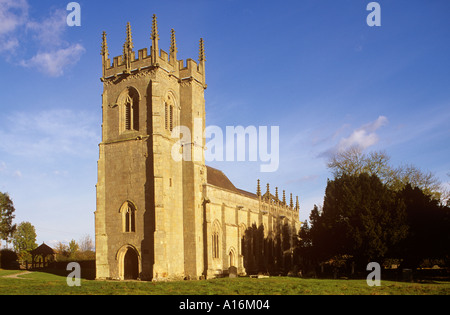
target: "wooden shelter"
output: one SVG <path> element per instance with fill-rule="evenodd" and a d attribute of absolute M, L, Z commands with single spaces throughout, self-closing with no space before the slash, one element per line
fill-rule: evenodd
<path fill-rule="evenodd" d="M 37 268 L 43 268 L 48 267 L 49 263 L 50 262 L 54 260 L 56 254 L 54 250 L 50 247 L 44 243 L 32 251 L 31 250 L 32 260 L 32 269 Z"/>

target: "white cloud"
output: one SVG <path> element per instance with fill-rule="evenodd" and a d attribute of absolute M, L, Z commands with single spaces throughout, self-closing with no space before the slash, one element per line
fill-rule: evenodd
<path fill-rule="evenodd" d="M 37 54 L 29 60 L 25 61 L 22 61 L 21 65 L 28 67 L 33 67 L 46 74 L 53 77 L 57 77 L 63 75 L 65 69 L 69 66 L 76 64 L 80 60 L 81 56 L 85 51 L 84 47 L 79 44 L 74 44 L 67 48 L 48 52 L 41 52 Z"/>
<path fill-rule="evenodd" d="M 352 131 L 349 136 L 345 137 L 341 136 L 337 144 L 331 145 L 331 141 L 335 143 L 336 140 L 339 139 L 338 136 L 342 135 L 344 131 L 351 127 L 347 124 L 342 126 L 332 135 L 326 138 L 321 142 L 328 143 L 328 148 L 317 155 L 317 157 L 322 157 L 327 158 L 335 154 L 336 152 L 343 151 L 351 147 L 357 147 L 363 150 L 368 148 L 378 143 L 379 141 L 379 137 L 377 133 L 376 133 L 380 128 L 388 123 L 387 117 L 383 116 L 379 116 L 375 121 L 365 124 L 358 128 Z"/>
<path fill-rule="evenodd" d="M 378 119 L 373 122 L 366 124 L 355 130 L 352 133 L 349 137 L 341 139 L 338 145 L 337 150 L 341 151 L 347 149 L 351 147 L 358 147 L 364 149 L 374 145 L 379 141 L 379 137 L 375 132 L 381 127 L 387 124 L 388 120 L 385 116 L 379 116 Z"/>
<path fill-rule="evenodd" d="M 10 38 L 8 39 L 0 39 L 0 52 L 11 52 L 15 51 L 16 48 L 19 47 L 19 41 L 15 38 Z"/>
<path fill-rule="evenodd" d="M 24 24 L 28 16 L 28 11 L 29 7 L 26 0 L 0 0 L 0 35 L 4 35 L 14 31 L 20 26 Z"/>
<path fill-rule="evenodd" d="M 15 32 L 18 28 L 24 25 L 27 19 L 28 13 L 28 3 L 24 0 L 0 0 L 0 53 L 8 52 L 9 53 L 13 53 L 19 46 L 19 41 Z"/>
<path fill-rule="evenodd" d="M 29 17 L 29 5 L 27 0 L 0 0 L 0 52 L 8 60 L 16 60 L 16 58 L 11 58 L 19 47 L 22 47 L 31 40 L 35 45 L 38 48 L 33 57 L 19 61 L 18 65 L 29 68 L 34 68 L 43 73 L 53 77 L 57 77 L 63 75 L 66 68 L 75 64 L 79 61 L 86 49 L 80 44 L 75 44 L 67 42 L 64 38 L 64 34 L 68 27 L 66 21 L 67 12 L 62 9 L 58 9 L 51 12 L 49 16 L 39 21 Z"/>

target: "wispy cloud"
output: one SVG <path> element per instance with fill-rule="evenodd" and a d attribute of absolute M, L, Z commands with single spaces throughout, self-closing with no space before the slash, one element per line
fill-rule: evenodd
<path fill-rule="evenodd" d="M 29 60 L 25 60 L 21 62 L 21 65 L 27 67 L 32 67 L 37 69 L 43 73 L 47 74 L 53 77 L 58 77 L 64 74 L 64 70 L 68 66 L 76 64 L 78 62 L 85 50 L 83 46 L 79 44 L 74 44 L 66 48 L 54 50 L 49 52 L 39 52 L 33 57 Z"/>
<path fill-rule="evenodd" d="M 29 6 L 26 0 L 0 0 L 0 35 L 4 35 L 9 33 L 17 29 L 17 28 L 25 23 L 27 19 Z"/>
<path fill-rule="evenodd" d="M 80 44 L 75 44 L 67 42 L 64 38 L 65 31 L 67 30 L 66 18 L 67 12 L 61 9 L 55 10 L 50 13 L 48 17 L 40 21 L 33 19 L 29 16 L 29 10 L 30 6 L 26 0 L 15 1 L 11 0 L 0 0 L 0 52 L 5 56 L 7 60 L 13 59 L 10 55 L 14 55 L 19 47 L 23 47 L 28 39 L 25 34 L 29 34 L 29 36 L 38 49 L 31 58 L 20 60 L 17 64 L 24 67 L 30 68 L 34 68 L 43 73 L 52 77 L 58 77 L 64 74 L 64 70 L 68 67 L 77 63 L 86 49 Z"/>
<path fill-rule="evenodd" d="M 61 155 L 78 156 L 78 157 L 91 156 L 96 150 L 96 144 L 100 141 L 95 129 L 96 123 L 92 116 L 86 113 L 69 110 L 50 110 L 36 113 L 17 112 L 10 115 L 0 128 L 0 151 L 3 151 L 11 155 L 22 156 L 29 158 L 43 158 Z"/>
<path fill-rule="evenodd" d="M 0 53 L 4 53 L 6 52 L 10 53 L 14 52 L 19 45 L 19 41 L 16 36 L 17 36 L 16 32 L 20 27 L 25 25 L 28 15 L 28 3 L 24 0 L 0 0 Z"/>
<path fill-rule="evenodd" d="M 4 179 L 6 177 L 11 177 L 20 178 L 22 177 L 22 173 L 20 170 L 16 170 L 14 171 L 10 169 L 4 161 L 0 161 L 0 175 L 2 175 L 2 179 Z"/>
<path fill-rule="evenodd" d="M 34 39 L 44 46 L 56 47 L 60 46 L 65 43 L 63 35 L 67 26 L 66 20 L 67 12 L 63 10 L 59 9 L 60 10 L 54 10 L 49 16 L 49 17 L 41 21 L 37 21 L 31 20 L 27 21 L 26 25 L 26 29 L 32 32 Z"/>

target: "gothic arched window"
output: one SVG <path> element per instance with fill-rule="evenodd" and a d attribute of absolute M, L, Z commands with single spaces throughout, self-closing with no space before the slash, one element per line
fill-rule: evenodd
<path fill-rule="evenodd" d="M 165 122 L 164 120 L 165 125 L 165 129 L 171 132 L 174 128 L 175 127 L 176 115 L 176 110 L 174 98 L 171 94 L 168 94 L 165 99 L 164 104 Z"/>
<path fill-rule="evenodd" d="M 127 99 L 127 102 L 125 104 L 125 130 L 131 130 L 131 108 L 132 102 L 129 102 L 131 101 Z"/>
<path fill-rule="evenodd" d="M 219 236 L 218 232 L 214 232 L 212 236 L 212 246 L 213 258 L 219 258 Z"/>
<path fill-rule="evenodd" d="M 122 218 L 123 224 L 122 223 L 123 228 L 123 232 L 135 232 L 136 211 L 136 209 L 132 202 L 126 201 L 122 206 L 120 210 L 122 214 Z"/>
<path fill-rule="evenodd" d="M 218 223 L 219 222 L 215 222 L 214 226 L 213 224 L 212 239 L 212 258 L 218 259 L 219 257 L 220 259 L 220 227 Z"/>
<path fill-rule="evenodd" d="M 138 92 L 134 88 L 130 87 L 123 91 L 119 97 L 118 104 L 120 108 L 120 132 L 129 131 L 139 131 L 139 100 L 140 98 Z"/>

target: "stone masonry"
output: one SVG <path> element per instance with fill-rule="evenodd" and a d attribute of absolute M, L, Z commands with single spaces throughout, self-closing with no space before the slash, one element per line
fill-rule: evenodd
<path fill-rule="evenodd" d="M 205 139 L 191 139 L 178 148 L 180 137 L 173 137 L 172 133 L 177 126 L 185 126 L 193 131 L 195 119 L 201 119 L 203 131 L 205 127 L 205 103 L 204 92 L 206 88 L 204 43 L 201 38 L 198 63 L 192 59 L 178 60 L 175 32 L 171 31 L 171 44 L 169 53 L 159 49 L 159 37 L 156 16 L 153 16 L 150 53 L 144 48 L 135 53 L 133 44 L 130 23 L 126 29 L 126 40 L 123 46 L 123 54 L 110 60 L 105 32 L 103 36 L 101 53 L 103 70 L 101 79 L 104 88 L 102 96 L 102 140 L 99 147 L 97 194 L 97 205 L 95 214 L 97 279 L 121 279 L 161 280 L 210 278 L 227 274 L 230 267 L 236 267 L 239 274 L 247 274 L 248 257 L 255 254 L 244 242 L 246 232 L 252 225 L 264 228 L 264 237 L 269 239 L 278 233 L 282 226 L 287 226 L 291 232 L 291 248 L 294 235 L 300 229 L 298 197 L 295 207 L 291 196 L 290 204 L 278 197 L 278 189 L 273 196 L 268 187 L 266 193 L 262 194 L 258 183 L 256 194 L 237 189 L 222 172 L 204 164 Z M 181 161 L 171 158 L 174 148 L 182 153 L 185 158 Z M 200 152 L 201 159 L 193 157 Z"/>

